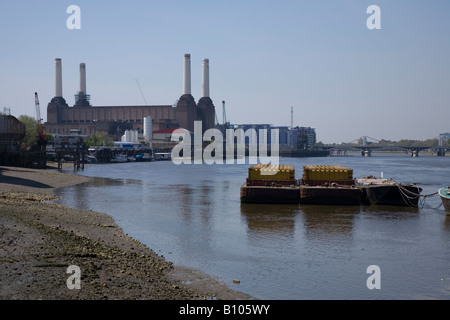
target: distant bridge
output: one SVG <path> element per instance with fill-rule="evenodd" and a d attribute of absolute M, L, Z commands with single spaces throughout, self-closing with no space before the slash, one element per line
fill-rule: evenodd
<path fill-rule="evenodd" d="M 347 144 L 337 145 L 324 145 L 323 148 L 329 150 L 331 154 L 333 152 L 340 154 L 345 153 L 348 151 L 361 151 L 361 156 L 371 156 L 373 151 L 403 151 L 406 153 L 410 153 L 413 158 L 419 156 L 419 152 L 426 150 L 432 151 L 434 153 L 438 156 L 445 156 L 445 154 L 450 148 L 445 146 L 422 146 L 418 147 L 404 146 L 385 146 L 371 145 L 368 139 L 378 142 L 380 141 L 366 136 L 356 139 L 352 141 Z"/>

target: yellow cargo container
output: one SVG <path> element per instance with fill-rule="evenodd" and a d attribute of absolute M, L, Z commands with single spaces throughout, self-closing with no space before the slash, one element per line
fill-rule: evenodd
<path fill-rule="evenodd" d="M 326 180 L 330 181 L 345 180 L 353 180 L 353 170 L 349 168 L 342 166 L 315 165 L 305 165 L 302 178 L 305 180 L 318 180 L 322 181 Z"/>
<path fill-rule="evenodd" d="M 277 180 L 288 181 L 295 180 L 295 170 L 293 166 L 289 165 L 278 165 L 260 164 L 256 164 L 249 168 L 248 178 L 254 180 Z"/>

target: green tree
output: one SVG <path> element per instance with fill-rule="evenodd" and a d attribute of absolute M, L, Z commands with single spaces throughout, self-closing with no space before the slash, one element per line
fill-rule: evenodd
<path fill-rule="evenodd" d="M 106 132 L 100 131 L 91 135 L 89 138 L 85 139 L 85 143 L 87 147 L 96 146 L 113 146 L 114 144 L 113 140 L 112 139 Z"/>
<path fill-rule="evenodd" d="M 30 116 L 26 115 L 19 115 L 18 120 L 24 124 L 26 129 L 26 134 L 24 139 L 24 143 L 28 146 L 30 146 L 36 142 L 37 140 L 38 129 L 38 125 L 37 120 Z"/>

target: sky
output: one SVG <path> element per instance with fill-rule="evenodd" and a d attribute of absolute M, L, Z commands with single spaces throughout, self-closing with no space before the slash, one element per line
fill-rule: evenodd
<path fill-rule="evenodd" d="M 24 114 L 35 116 L 34 92 L 38 92 L 41 115 L 45 122 L 47 105 L 54 95 L 54 58 L 62 58 L 63 95 L 69 105 L 73 106 L 78 87 L 79 63 L 86 63 L 87 89 L 93 106 L 174 104 L 183 92 L 183 56 L 188 52 L 191 56 L 192 95 L 197 102 L 201 96 L 201 71 L 203 58 L 209 59 L 210 75 L 210 96 L 215 106 L 218 119 L 222 122 L 222 101 L 225 101 L 227 120 L 234 124 L 261 123 L 283 126 L 290 126 L 293 106 L 293 125 L 316 128 L 317 140 L 326 143 L 350 142 L 362 136 L 395 141 L 403 139 L 421 140 L 435 138 L 441 133 L 450 132 L 450 1 L 446 0 L 300 0 L 294 1 L 236 0 L 144 0 L 118 1 L 84 0 L 1 0 L 0 9 L 0 112 L 6 107 L 14 117 Z M 67 22 L 73 13 L 66 10 L 71 4 L 80 7 L 80 29 L 68 29 Z M 369 5 L 377 5 L 380 9 L 379 22 L 381 29 L 368 29 L 367 20 L 372 21 L 373 12 L 367 13 Z"/>

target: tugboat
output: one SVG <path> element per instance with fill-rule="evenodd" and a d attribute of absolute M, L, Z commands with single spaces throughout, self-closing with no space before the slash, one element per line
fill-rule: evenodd
<path fill-rule="evenodd" d="M 439 189 L 438 193 L 439 193 L 442 203 L 447 214 L 448 215 L 450 215 L 450 187 L 448 186 L 449 187 Z"/>

